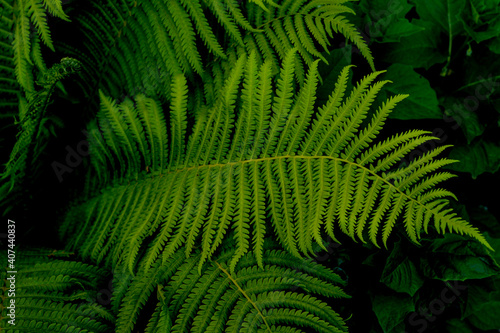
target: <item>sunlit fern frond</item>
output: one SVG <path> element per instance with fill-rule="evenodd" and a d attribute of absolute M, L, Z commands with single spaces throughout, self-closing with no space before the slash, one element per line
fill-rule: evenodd
<path fill-rule="evenodd" d="M 385 246 L 396 223 L 402 222 L 409 237 L 415 244 L 432 221 L 438 233 L 449 231 L 468 235 L 490 247 L 479 231 L 446 207 L 450 191 L 435 188 L 436 184 L 449 178 L 449 173 L 433 174 L 439 168 L 454 161 L 437 157 L 446 147 L 437 148 L 403 166 L 397 164 L 418 146 L 434 138 L 424 131 L 411 130 L 380 141 L 377 136 L 390 112 L 406 95 L 397 95 L 388 99 L 376 110 L 369 112 L 374 99 L 387 81 L 375 81 L 380 72 L 375 72 L 363 78 L 350 92 L 346 91 L 349 67 L 343 68 L 334 90 L 326 104 L 318 107 L 314 104 L 318 80 L 317 61 L 310 67 L 303 88 L 298 89 L 293 78 L 296 52 L 291 50 L 283 63 L 280 76 L 276 84 L 271 83 L 270 61 L 258 67 L 255 54 L 239 59 L 214 104 L 201 109 L 189 134 L 186 125 L 186 81 L 180 76 L 173 81 L 168 132 L 162 110 L 154 99 L 138 96 L 135 102 L 128 100 L 119 105 L 103 94 L 99 128 L 91 140 L 92 178 L 100 174 L 103 181 L 70 209 L 61 230 L 61 236 L 70 240 L 70 249 L 79 249 L 84 257 L 116 267 L 126 266 L 133 273 L 142 248 L 148 247 L 146 262 L 150 266 L 161 256 L 165 261 L 184 244 L 187 256 L 197 247 L 201 248 L 200 266 L 214 254 L 230 228 L 234 231 L 236 251 L 229 267 L 233 271 L 239 259 L 253 248 L 258 262 L 262 263 L 264 236 L 273 232 L 288 251 L 297 257 L 312 252 L 313 242 L 323 246 L 322 233 L 334 238 L 337 230 L 364 242 L 366 237 L 377 246 L 380 238 Z M 105 172 L 113 164 L 114 174 Z"/>

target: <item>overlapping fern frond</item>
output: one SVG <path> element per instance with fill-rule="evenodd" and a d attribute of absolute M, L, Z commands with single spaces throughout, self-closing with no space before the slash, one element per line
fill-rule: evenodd
<path fill-rule="evenodd" d="M 19 129 L 16 142 L 12 150 L 8 161 L 5 166 L 5 170 L 0 173 L 0 194 L 2 198 L 7 198 L 7 193 L 11 191 L 15 185 L 20 185 L 26 175 L 34 172 L 32 167 L 40 154 L 46 142 L 42 129 L 43 122 L 47 120 L 45 113 L 51 97 L 57 83 L 64 78 L 80 70 L 80 64 L 77 60 L 70 58 L 63 58 L 60 63 L 56 64 L 49 69 L 42 72 L 39 79 L 36 83 L 42 88 L 38 91 L 33 93 L 31 102 L 26 107 L 20 109 L 20 114 Z"/>
<path fill-rule="evenodd" d="M 45 65 L 41 51 L 41 43 L 54 51 L 53 45 L 49 28 L 47 22 L 47 12 L 63 20 L 69 20 L 62 8 L 61 0 L 2 0 L 0 8 L 0 48 L 3 52 L 0 58 L 0 67 L 2 70 L 1 83 L 10 85 L 11 89 L 1 89 L 0 93 L 16 93 L 18 84 L 22 87 L 27 94 L 28 99 L 34 91 L 34 80 L 33 71 L 35 67 L 39 71 L 45 70 Z M 37 31 L 34 35 L 31 31 L 32 27 Z M 16 79 L 17 84 L 12 80 Z"/>
<path fill-rule="evenodd" d="M 4 0 L 0 9 L 0 96 L 2 97 L 0 100 L 0 110 L 4 113 L 10 112 L 13 117 L 17 109 L 20 90 L 19 82 L 16 79 L 14 57 L 14 50 L 11 44 L 14 35 L 12 31 L 14 23 L 13 16 L 13 9 L 11 5 Z"/>
<path fill-rule="evenodd" d="M 82 61 L 87 71 L 87 81 L 89 85 L 86 90 L 98 88 L 109 96 L 120 99 L 124 95 L 142 94 L 166 97 L 171 95 L 165 88 L 175 74 L 182 73 L 191 81 L 196 82 L 200 74 L 205 81 L 212 79 L 211 66 L 230 67 L 239 54 L 256 51 L 260 60 L 272 58 L 276 73 L 283 58 L 292 47 L 297 47 L 306 65 L 311 65 L 316 58 L 323 58 L 321 51 L 328 51 L 333 34 L 341 33 L 355 44 L 373 67 L 373 60 L 369 50 L 357 31 L 343 14 L 354 12 L 342 4 L 348 0 L 280 1 L 240 1 L 230 0 L 216 1 L 212 0 L 130 1 L 117 1 L 104 0 L 92 2 L 88 8 L 76 14 L 74 20 L 78 25 L 78 31 L 84 35 L 83 47 L 75 48 L 65 45 L 61 49 Z M 297 77 L 301 83 L 304 78 L 303 62 L 297 58 Z"/>
<path fill-rule="evenodd" d="M 9 178 L 8 182 L 0 183 L 0 198 L 9 198 L 1 203 L 6 206 L 8 201 L 14 202 L 21 193 L 19 192 L 7 197 L 7 193 L 12 189 L 15 183 L 27 173 L 26 161 L 35 158 L 27 152 L 34 141 L 39 122 L 38 120 L 43 121 L 41 115 L 41 105 L 48 90 L 36 91 L 35 86 L 35 73 L 46 73 L 46 66 L 42 56 L 42 44 L 54 50 L 47 22 L 47 12 L 59 18 L 67 20 L 67 16 L 63 12 L 60 0 L 0 0 L 0 104 L 1 118 L 8 118 L 8 127 L 16 123 L 15 119 L 22 119 L 18 140 L 12 148 L 12 152 L 6 166 L 1 175 L 2 180 Z M 26 112 L 31 116 L 25 117 Z"/>
<path fill-rule="evenodd" d="M 248 59 L 241 57 L 231 72 L 215 104 L 201 107 L 192 129 L 188 134 L 186 124 L 186 80 L 179 75 L 173 83 L 168 133 L 160 105 L 153 99 L 141 96 L 118 105 L 110 98 L 102 95 L 102 107 L 99 116 L 102 133 L 96 129 L 91 144 L 91 157 L 96 171 L 88 177 L 105 174 L 110 165 L 116 173 L 102 178 L 103 190 L 93 182 L 89 195 L 70 209 L 61 228 L 61 236 L 69 240 L 70 249 L 78 249 L 84 257 L 116 267 L 127 267 L 132 272 L 136 270 L 138 258 L 144 258 L 146 267 L 151 266 L 161 256 L 165 262 L 183 246 L 187 256 L 196 248 L 201 249 L 200 266 L 213 255 L 230 229 L 234 230 L 236 250 L 228 268 L 233 272 L 239 259 L 253 248 L 257 262 L 263 266 L 263 238 L 274 231 L 282 245 L 295 256 L 312 252 L 314 242 L 323 247 L 322 234 L 326 233 L 334 239 L 338 230 L 362 242 L 368 239 L 377 246 L 380 238 L 385 246 L 396 223 L 401 220 L 411 241 L 418 242 L 422 230 L 427 232 L 432 221 L 437 232 L 449 231 L 468 235 L 489 246 L 477 229 L 448 209 L 446 198 L 454 194 L 434 186 L 452 176 L 448 173 L 434 171 L 454 161 L 437 157 L 446 147 L 436 148 L 399 169 L 396 165 L 416 147 L 434 138 L 424 131 L 412 130 L 378 142 L 377 136 L 390 112 L 405 96 L 397 95 L 387 100 L 375 112 L 369 112 L 374 98 L 388 81 L 374 82 L 381 72 L 375 72 L 363 78 L 350 92 L 346 91 L 349 68 L 344 68 L 327 103 L 317 108 L 315 104 L 315 93 L 318 81 L 317 61 L 310 67 L 304 86 L 297 91 L 293 80 L 296 51 L 292 49 L 284 60 L 277 85 L 272 84 L 270 61 L 258 66 L 254 52 Z"/>
<path fill-rule="evenodd" d="M 314 295 L 336 298 L 349 298 L 339 286 L 345 283 L 340 277 L 329 269 L 308 260 L 299 261 L 289 254 L 267 243 L 264 255 L 263 268 L 258 267 L 256 257 L 250 253 L 242 257 L 238 264 L 236 273 L 230 273 L 228 266 L 235 251 L 228 242 L 223 251 L 203 266 L 200 275 L 197 266 L 202 255 L 199 250 L 193 257 L 186 258 L 183 251 L 178 251 L 164 263 L 158 260 L 151 267 L 143 263 L 134 279 L 116 283 L 113 288 L 124 291 L 115 295 L 113 300 L 120 309 L 116 325 L 116 332 L 124 333 L 136 331 L 135 324 L 147 300 L 155 299 L 155 309 L 150 318 L 145 332 L 190 332 L 194 333 L 243 332 L 282 332 L 292 328 L 297 332 L 346 332 L 347 328 L 341 317 L 329 306 Z"/>
<path fill-rule="evenodd" d="M 41 250 L 37 249 L 32 251 L 28 250 L 16 250 L 15 266 L 18 273 L 11 274 L 4 268 L 0 274 L 0 283 L 3 291 L 1 310 L 4 315 L 0 321 L 0 331 L 8 333 L 25 332 L 110 332 L 114 319 L 106 309 L 97 303 L 95 289 L 106 275 L 106 271 L 91 265 L 65 259 L 55 259 L 58 255 L 58 251 Z M 11 311 L 6 307 L 11 306 L 11 300 L 14 300 L 15 316 L 11 317 L 6 315 Z M 10 284 L 12 275 L 15 279 L 12 291 Z M 4 250 L 5 258 L 1 258 L 3 263 L 7 263 L 7 254 Z M 9 323 L 12 318 L 16 319 Z"/>
<path fill-rule="evenodd" d="M 335 33 L 339 33 L 345 36 L 348 40 L 352 41 L 369 63 L 372 69 L 375 70 L 372 55 L 355 26 L 343 15 L 350 14 L 356 15 L 354 11 L 344 4 L 349 1 L 339 0 L 335 1 L 323 0 L 309 1 L 305 0 L 295 1 L 281 1 L 280 7 L 270 7 L 267 12 L 259 12 L 249 11 L 249 21 L 257 27 L 257 31 L 247 33 L 244 40 L 247 54 L 254 50 L 260 54 L 259 60 L 278 58 L 274 62 L 277 71 L 281 63 L 290 49 L 297 48 L 301 61 L 296 61 L 295 68 L 299 82 L 303 83 L 305 76 L 304 68 L 311 66 L 317 58 L 327 62 L 321 52 L 328 52 L 331 48 L 331 41 Z"/>

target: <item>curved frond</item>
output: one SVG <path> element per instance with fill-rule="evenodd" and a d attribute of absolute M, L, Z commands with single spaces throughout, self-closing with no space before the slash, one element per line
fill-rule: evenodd
<path fill-rule="evenodd" d="M 79 208 L 84 213 L 75 221 L 71 212 L 64 224 L 77 224 L 80 229 L 73 238 L 72 248 L 83 248 L 83 255 L 99 262 L 110 253 L 115 254 L 107 260 L 113 267 L 124 265 L 132 272 L 137 267 L 139 248 L 148 245 L 149 250 L 145 258 L 146 266 L 151 265 L 161 256 L 164 262 L 184 244 L 187 256 L 198 247 L 201 251 L 201 265 L 212 257 L 229 229 L 234 230 L 235 255 L 228 267 L 233 272 L 240 258 L 253 248 L 260 263 L 264 236 L 271 232 L 265 223 L 268 218 L 279 240 L 288 251 L 298 257 L 312 252 L 313 241 L 322 246 L 321 235 L 323 230 L 335 240 L 335 228 L 364 242 L 364 233 L 377 246 L 380 238 L 385 246 L 395 225 L 403 222 L 410 237 L 417 243 L 422 229 L 426 231 L 432 218 L 438 232 L 450 231 L 471 236 L 489 248 L 483 236 L 467 222 L 457 217 L 445 207 L 447 192 L 434 186 L 450 177 L 446 174 L 433 176 L 433 172 L 453 161 L 437 157 L 446 147 L 438 148 L 398 168 L 393 167 L 417 146 L 433 138 L 424 131 L 409 131 L 377 143 L 377 136 L 388 114 L 405 95 L 397 95 L 386 101 L 374 112 L 368 112 L 375 97 L 386 82 L 374 82 L 379 72 L 372 73 L 361 80 L 344 99 L 348 69 L 343 69 L 331 98 L 313 114 L 317 76 L 316 62 L 312 65 L 302 88 L 297 89 L 293 76 L 295 51 L 291 50 L 284 62 L 272 101 L 265 88 L 269 86 L 269 63 L 262 64 L 258 73 L 254 54 L 240 58 L 226 80 L 216 101 L 200 110 L 188 140 L 179 145 L 183 110 L 186 82 L 180 77 L 174 81 L 170 120 L 172 130 L 168 133 L 157 130 L 166 126 L 160 106 L 153 100 L 139 95 L 136 101 L 142 126 L 153 163 L 149 170 L 132 170 L 134 165 L 145 164 L 138 149 L 140 140 L 129 140 L 142 131 L 119 122 L 123 108 L 108 101 L 98 117 L 104 117 L 111 109 L 118 114 L 108 118 L 103 143 L 96 146 L 100 151 L 108 150 L 112 160 L 124 161 L 127 168 L 119 167 L 113 181 Z M 100 153 L 93 162 L 99 171 L 106 168 L 100 164 L 106 154 Z M 82 232 L 100 236 L 80 237 Z M 103 225 L 111 232 L 103 234 L 101 229 Z M 166 161 L 173 156 L 183 156 L 173 161 Z"/>
<path fill-rule="evenodd" d="M 5 167 L 5 171 L 1 175 L 0 179 L 8 183 L 9 191 L 16 185 L 20 184 L 26 175 L 30 175 L 34 161 L 42 149 L 45 142 L 41 136 L 41 129 L 44 116 L 56 83 L 65 77 L 80 70 L 80 63 L 74 59 L 70 58 L 63 58 L 60 63 L 56 64 L 41 75 L 42 78 L 36 83 L 43 87 L 40 91 L 34 93 L 31 101 L 21 115 L 22 116 L 19 123 L 19 131 L 17 135 L 17 140 L 13 148 Z"/>

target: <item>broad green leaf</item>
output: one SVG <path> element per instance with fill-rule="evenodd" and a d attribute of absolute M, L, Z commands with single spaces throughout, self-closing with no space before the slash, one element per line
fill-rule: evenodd
<path fill-rule="evenodd" d="M 492 255 L 496 258 L 496 256 L 500 256 L 500 223 L 493 214 L 489 211 L 488 207 L 480 206 L 469 209 L 471 219 L 466 220 L 475 222 L 482 231 L 488 231 L 496 240 L 498 237 L 498 247 L 492 244 L 493 248 L 498 248 L 499 250 Z M 500 262 L 500 258 L 496 259 L 499 264 Z"/>
<path fill-rule="evenodd" d="M 500 296 L 496 301 L 483 302 L 476 307 L 477 311 L 472 315 L 468 319 L 474 326 L 484 331 L 489 330 L 498 329 L 500 326 Z"/>
<path fill-rule="evenodd" d="M 456 318 L 449 320 L 447 323 L 447 332 L 460 333 L 473 333 L 473 332 L 470 326 L 465 321 Z"/>
<path fill-rule="evenodd" d="M 398 241 L 387 260 L 387 262 L 382 273 L 382 276 L 380 281 L 395 291 L 406 293 L 413 296 L 419 288 L 423 285 L 424 281 L 420 273 L 414 263 L 403 253 L 399 242 Z"/>
<path fill-rule="evenodd" d="M 409 36 L 424 29 L 424 28 L 411 23 L 409 21 L 405 16 L 414 6 L 404 1 L 371 0 L 364 0 L 360 2 L 360 7 L 363 12 L 367 13 L 367 17 L 365 19 L 365 32 L 374 40 L 381 43 L 394 42 L 399 42 L 402 36 L 403 37 Z"/>
<path fill-rule="evenodd" d="M 434 239 L 427 249 L 428 255 L 424 255 L 420 262 L 420 267 L 424 275 L 429 278 L 445 281 L 455 280 L 456 281 L 463 281 L 471 279 L 480 279 L 494 276 L 500 272 L 500 268 L 492 257 L 486 252 L 487 250 L 480 244 L 474 241 L 470 241 L 458 235 L 450 234 L 445 234 L 444 238 Z"/>
<path fill-rule="evenodd" d="M 495 249 L 495 252 L 494 252 L 490 255 L 495 259 L 498 264 L 500 264 L 500 238 L 495 238 L 489 237 L 487 234 L 487 239 L 492 242 L 491 246 Z"/>
<path fill-rule="evenodd" d="M 415 4 L 417 12 L 421 19 L 431 22 L 437 26 L 442 30 L 455 36 L 463 32 L 463 17 L 466 4 L 466 0 L 442 0 L 438 1 L 420 0 L 412 0 Z"/>
<path fill-rule="evenodd" d="M 488 43 L 488 47 L 490 51 L 496 54 L 500 54 L 500 38 L 495 38 Z"/>
<path fill-rule="evenodd" d="M 496 12 L 500 10 L 498 0 L 470 0 L 468 1 L 471 7 L 472 11 L 477 13 L 477 15 L 492 11 Z M 477 18 L 480 19 L 480 17 Z"/>
<path fill-rule="evenodd" d="M 490 25 L 484 24 L 477 26 L 473 26 L 471 27 L 467 25 L 464 26 L 467 33 L 476 43 L 478 43 L 494 38 L 498 37 L 500 34 L 500 21 Z"/>
<path fill-rule="evenodd" d="M 386 30 L 383 36 L 382 42 L 386 43 L 387 42 L 399 42 L 403 36 L 404 37 L 410 36 L 421 31 L 425 30 L 425 28 L 411 23 L 406 19 L 400 19 L 393 24 L 389 25 Z"/>
<path fill-rule="evenodd" d="M 407 314 L 415 310 L 415 306 L 411 297 L 401 294 L 386 295 L 376 294 L 372 300 L 372 308 L 384 333 L 398 333 L 404 330 L 404 321 Z"/>
<path fill-rule="evenodd" d="M 459 160 L 460 162 L 449 165 L 445 167 L 451 170 L 470 173 L 473 179 L 476 179 L 481 174 L 486 172 L 495 173 L 500 167 L 500 145 L 480 139 L 467 146 L 462 146 L 454 147 L 450 153 L 449 158 L 452 159 Z"/>
<path fill-rule="evenodd" d="M 500 326 L 500 280 L 498 277 L 480 285 L 474 285 L 469 288 L 467 305 L 464 317 L 467 318 L 470 323 L 481 330 L 489 330 L 498 329 Z"/>
<path fill-rule="evenodd" d="M 463 86 L 456 90 L 467 94 L 463 97 L 463 101 L 470 104 L 469 108 L 475 108 L 476 112 L 480 107 L 484 107 L 484 103 L 488 103 L 491 99 L 491 98 L 500 93 L 500 58 L 494 54 L 483 52 L 483 54 L 476 55 L 472 57 L 465 59 L 464 66 Z"/>
<path fill-rule="evenodd" d="M 470 11 L 466 11 L 469 16 L 466 21 L 464 27 L 468 35 L 477 43 L 500 36 L 500 22 L 497 17 L 500 13 L 500 7 L 498 1 L 494 0 L 469 0 Z"/>
<path fill-rule="evenodd" d="M 401 64 L 392 64 L 387 70 L 383 79 L 392 81 L 393 83 L 387 86 L 386 90 L 395 94 L 402 93 L 409 94 L 409 97 L 399 103 L 399 107 L 390 114 L 390 118 L 399 119 L 442 119 L 442 114 L 439 108 L 436 93 L 431 87 L 427 80 L 413 70 L 412 66 Z"/>
<path fill-rule="evenodd" d="M 484 280 L 478 281 L 478 283 L 471 285 L 468 291 L 467 305 L 461 319 L 466 318 L 474 326 L 482 330 L 498 329 L 500 326 L 500 275 L 498 274 L 493 277 Z M 500 238 L 493 238 L 486 236 L 491 245 L 496 251 L 492 253 L 493 258 L 498 262 L 500 262 Z"/>
<path fill-rule="evenodd" d="M 466 137 L 469 144 L 478 136 L 479 136 L 485 131 L 485 127 L 479 120 L 477 113 L 473 111 L 468 103 L 468 100 L 466 100 L 449 96 L 446 96 L 440 100 L 441 104 L 445 107 L 445 121 L 450 123 L 455 130 L 459 126 Z"/>
<path fill-rule="evenodd" d="M 428 68 L 437 63 L 441 63 L 446 60 L 446 56 L 439 51 L 439 46 L 442 44 L 440 31 L 435 25 L 429 22 L 421 20 L 413 20 L 412 23 L 413 24 L 424 29 L 410 36 L 401 38 L 399 43 L 392 43 L 388 44 L 388 51 L 383 60 L 393 63 L 398 63 L 410 65 L 414 68 Z"/>

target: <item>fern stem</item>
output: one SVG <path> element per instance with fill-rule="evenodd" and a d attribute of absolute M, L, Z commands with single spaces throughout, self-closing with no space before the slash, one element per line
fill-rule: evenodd
<path fill-rule="evenodd" d="M 493 77 L 485 79 L 485 78 L 478 80 L 463 86 L 460 88 L 456 90 L 456 92 L 460 91 L 469 87 L 472 86 L 485 82 L 491 81 L 495 81 L 499 79 L 500 79 L 500 75 L 498 75 Z M 492 94 L 492 91 L 489 91 L 489 93 L 491 92 Z"/>
<path fill-rule="evenodd" d="M 448 71 L 448 65 L 449 67 L 451 61 L 452 43 L 453 36 L 452 31 L 452 27 L 450 13 L 450 0 L 447 0 L 447 16 L 448 20 L 449 38 L 448 53 L 447 62 L 443 69 L 441 73 L 441 76 L 446 76 Z"/>
<path fill-rule="evenodd" d="M 241 287 L 234 278 L 230 275 L 228 271 L 221 266 L 217 261 L 213 261 L 221 271 L 225 273 L 228 277 L 238 289 L 248 301 L 256 309 L 258 313 L 261 317 L 266 325 L 268 331 L 271 333 L 272 331 L 268 323 L 267 322 L 265 317 L 260 310 L 255 302 L 254 303 L 251 299 Z"/>
<path fill-rule="evenodd" d="M 196 169 L 200 170 L 204 168 L 212 168 L 216 167 L 221 168 L 241 164 L 263 162 L 275 160 L 288 159 L 323 159 L 337 161 L 352 165 L 366 171 L 380 180 L 391 187 L 402 195 L 406 197 L 410 200 L 414 201 L 418 204 L 422 204 L 419 201 L 411 197 L 393 184 L 393 183 L 366 167 L 357 163 L 344 159 L 336 157 L 316 155 L 312 156 L 296 155 L 286 155 L 282 156 L 266 157 L 261 158 L 251 159 L 240 161 L 213 164 L 195 165 L 195 166 L 177 169 L 166 172 L 165 174 L 176 174 L 180 172 L 188 172 L 192 170 Z M 425 205 L 424 206 L 425 210 L 429 210 Z M 154 175 L 150 176 L 154 178 Z"/>

